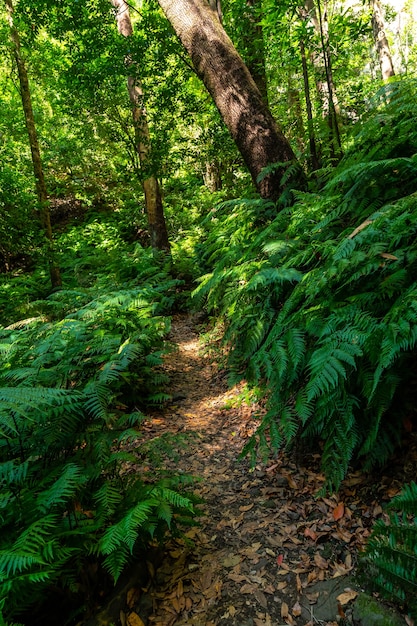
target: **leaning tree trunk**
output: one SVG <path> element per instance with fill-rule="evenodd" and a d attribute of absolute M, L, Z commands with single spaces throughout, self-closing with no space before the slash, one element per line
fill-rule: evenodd
<path fill-rule="evenodd" d="M 143 91 L 137 76 L 128 76 L 127 85 L 129 97 L 131 103 L 135 134 L 136 148 L 141 168 L 145 174 L 143 182 L 147 220 L 152 247 L 169 253 L 170 247 L 164 214 L 160 188 L 157 178 L 149 173 L 151 158 L 151 142 L 146 110 L 143 104 Z M 125 0 L 111 0 L 112 5 L 117 9 L 116 19 L 119 33 L 125 37 L 132 36 L 133 30 L 129 10 L 129 6 Z M 131 67 L 134 63 L 132 58 L 128 57 L 125 62 Z"/>
<path fill-rule="evenodd" d="M 382 75 L 382 79 L 386 81 L 395 75 L 392 58 L 389 45 L 385 31 L 385 25 L 381 7 L 379 0 L 372 0 L 372 23 L 374 39 Z"/>
<path fill-rule="evenodd" d="M 286 165 L 280 165 L 259 181 L 258 178 L 263 169 L 271 164 L 295 162 L 295 156 L 289 143 L 278 127 L 265 103 L 250 73 L 221 24 L 216 14 L 206 0 L 157 0 L 186 50 L 190 55 L 197 73 L 210 93 L 243 158 L 251 174 L 253 180 L 261 196 L 265 198 L 275 199 L 285 187 L 283 183 L 283 176 L 286 171 Z M 300 171 L 299 180 L 290 182 L 302 184 L 303 178 Z"/>
<path fill-rule="evenodd" d="M 10 35 L 13 48 L 13 53 L 18 70 L 21 97 L 31 152 L 32 162 L 35 180 L 37 196 L 40 204 L 41 215 L 41 219 L 45 234 L 48 240 L 48 259 L 51 283 L 53 288 L 57 288 L 61 286 L 62 282 L 59 268 L 56 264 L 54 259 L 53 242 L 53 236 L 51 224 L 48 197 L 41 158 L 38 138 L 34 118 L 29 83 L 25 65 L 21 52 L 20 39 L 18 31 L 14 25 L 13 18 L 14 9 L 13 8 L 12 0 L 5 0 L 6 7 L 10 29 Z"/>

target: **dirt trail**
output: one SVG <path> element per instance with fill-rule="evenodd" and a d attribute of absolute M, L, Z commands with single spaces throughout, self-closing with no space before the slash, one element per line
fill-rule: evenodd
<path fill-rule="evenodd" d="M 284 456 L 251 470 L 248 460 L 238 461 L 238 455 L 254 427 L 253 407 L 233 404 L 231 400 L 237 397 L 239 389 L 227 389 L 226 383 L 218 374 L 216 364 L 202 354 L 196 317 L 182 315 L 174 317 L 170 339 L 178 345 L 178 350 L 167 356 L 164 366 L 170 377 L 170 392 L 174 400 L 161 412 L 150 416 L 145 428 L 146 436 L 150 438 L 166 433 L 195 433 L 176 461 L 167 462 L 168 468 L 202 477 L 195 490 L 204 499 L 203 512 L 198 525 L 187 531 L 185 540 L 175 540 L 167 547 L 163 564 L 158 570 L 150 592 L 152 607 L 145 620 L 151 626 L 229 626 L 334 625 L 345 615 L 346 624 L 362 624 L 352 615 L 352 607 L 357 594 L 350 577 L 355 568 L 357 551 L 363 544 L 373 520 L 382 513 L 380 499 L 400 487 L 387 477 L 370 497 L 369 481 L 359 473 L 351 474 L 340 493 L 326 498 L 314 497 L 324 480 L 317 468 L 317 457 L 310 457 L 298 466 Z M 143 621 L 126 621 L 134 626 L 145 623 L 142 614 Z"/>

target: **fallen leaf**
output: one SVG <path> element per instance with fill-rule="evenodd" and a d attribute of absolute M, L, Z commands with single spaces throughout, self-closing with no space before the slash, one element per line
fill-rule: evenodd
<path fill-rule="evenodd" d="M 254 505 L 254 503 L 251 504 L 243 506 L 240 506 L 239 509 L 240 512 L 246 512 L 252 509 Z"/>
<path fill-rule="evenodd" d="M 319 553 L 315 553 L 314 557 L 314 561 L 317 566 L 320 569 L 325 570 L 323 569 L 328 569 L 328 563 Z"/>
<path fill-rule="evenodd" d="M 342 593 L 336 598 L 339 603 L 343 606 L 347 604 L 358 596 L 358 592 L 354 590 L 350 589 L 346 590 Z"/>
<path fill-rule="evenodd" d="M 316 604 L 320 594 L 318 593 L 320 592 L 314 592 L 312 593 L 307 593 L 305 594 L 309 602 L 309 604 Z"/>
<path fill-rule="evenodd" d="M 337 521 L 341 519 L 344 515 L 345 510 L 344 503 L 342 502 L 340 502 L 335 508 L 333 511 L 333 517 L 335 521 Z"/>
<path fill-rule="evenodd" d="M 265 594 L 260 590 L 259 589 L 255 591 L 253 595 L 261 606 L 265 609 L 267 608 L 268 604 Z"/>
<path fill-rule="evenodd" d="M 311 538 L 314 541 L 316 541 L 318 536 L 316 532 L 312 529 L 307 527 L 304 531 L 304 536 L 307 537 Z"/>
<path fill-rule="evenodd" d="M 289 613 L 289 608 L 287 603 L 286 602 L 282 602 L 281 609 L 281 617 L 285 619 L 286 618 L 288 617 Z"/>
<path fill-rule="evenodd" d="M 134 587 L 130 589 L 129 589 L 127 593 L 127 604 L 128 608 L 133 608 L 133 607 L 139 599 L 141 594 L 140 590 Z"/>
<path fill-rule="evenodd" d="M 239 562 L 240 564 L 241 559 L 240 555 L 234 555 L 232 554 L 225 558 L 222 563 L 224 567 L 228 568 L 233 567 L 235 567 Z"/>
<path fill-rule="evenodd" d="M 129 614 L 127 618 L 127 622 L 128 626 L 145 626 L 144 622 L 142 620 L 136 613 L 133 612 Z"/>
<path fill-rule="evenodd" d="M 282 554 L 278 555 L 276 560 L 278 565 L 281 566 L 283 562 L 284 556 L 285 555 Z"/>
<path fill-rule="evenodd" d="M 295 616 L 293 617 L 297 617 L 301 615 L 302 609 L 300 603 L 297 601 L 292 608 L 292 614 Z"/>

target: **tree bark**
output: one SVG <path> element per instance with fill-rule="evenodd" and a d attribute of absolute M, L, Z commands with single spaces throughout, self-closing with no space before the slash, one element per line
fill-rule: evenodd
<path fill-rule="evenodd" d="M 34 117 L 29 83 L 25 65 L 21 50 L 19 33 L 14 25 L 13 17 L 14 11 L 12 0 L 5 0 L 6 7 L 10 29 L 10 35 L 13 48 L 13 54 L 17 65 L 22 103 L 31 152 L 32 161 L 37 195 L 40 205 L 40 211 L 42 224 L 46 236 L 48 240 L 48 259 L 51 282 L 53 288 L 59 288 L 62 284 L 60 271 L 54 259 L 53 240 L 48 197 L 43 170 L 37 133 Z"/>
<path fill-rule="evenodd" d="M 286 171 L 286 164 L 297 161 L 288 141 L 278 127 L 265 103 L 249 71 L 234 47 L 215 13 L 208 3 L 203 0 L 157 0 L 191 58 L 196 71 L 211 95 L 247 166 L 258 191 L 263 198 L 276 199 L 288 184 L 302 185 L 303 179 L 300 169 L 299 180 L 283 183 L 282 179 Z M 275 163 L 285 163 L 276 168 L 259 182 L 258 177 L 265 167 Z"/>
<path fill-rule="evenodd" d="M 141 84 L 137 77 L 132 75 L 127 78 L 127 86 L 129 97 L 132 107 L 132 112 L 135 134 L 136 147 L 141 168 L 144 173 L 143 187 L 144 191 L 146 212 L 151 243 L 153 248 L 169 253 L 170 247 L 163 209 L 162 197 L 159 184 L 155 175 L 149 173 L 151 162 L 151 145 L 150 134 L 146 111 L 143 102 L 143 92 Z M 110 0 L 117 11 L 116 16 L 119 33 L 125 37 L 133 36 L 133 29 L 129 11 L 129 6 L 125 0 Z M 126 64 L 133 66 L 134 62 L 131 57 L 126 57 Z"/>
<path fill-rule="evenodd" d="M 385 82 L 395 75 L 392 58 L 389 45 L 385 31 L 385 24 L 380 3 L 379 0 L 372 0 L 372 23 L 375 45 L 381 70 L 382 78 Z"/>

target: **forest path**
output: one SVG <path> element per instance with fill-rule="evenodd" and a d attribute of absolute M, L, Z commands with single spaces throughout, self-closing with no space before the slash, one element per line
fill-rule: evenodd
<path fill-rule="evenodd" d="M 190 435 L 176 459 L 166 460 L 166 468 L 200 477 L 194 490 L 204 500 L 199 525 L 186 532 L 186 538 L 172 541 L 166 549 L 162 566 L 158 569 L 150 593 L 152 607 L 142 611 L 140 621 L 127 617 L 127 624 L 158 626 L 231 626 L 332 625 L 345 614 L 349 624 L 362 624 L 352 618 L 352 603 L 357 595 L 349 579 L 356 563 L 356 557 L 375 517 L 381 514 L 381 492 L 365 503 L 361 495 L 369 495 L 369 484 L 360 473 L 351 474 L 340 494 L 325 498 L 314 497 L 324 480 L 317 468 L 317 456 L 305 459 L 306 467 L 297 466 L 283 454 L 278 460 L 251 470 L 248 460 L 238 460 L 238 456 L 255 424 L 252 416 L 253 408 L 236 402 L 240 388 L 229 389 L 209 357 L 202 354 L 197 317 L 189 315 L 174 315 L 170 339 L 179 347 L 165 358 L 164 368 L 170 377 L 169 391 L 173 398 L 172 403 L 151 415 L 145 424 L 145 438 L 152 439 L 168 433 Z M 397 488 L 382 479 L 380 489 L 386 494 Z"/>

